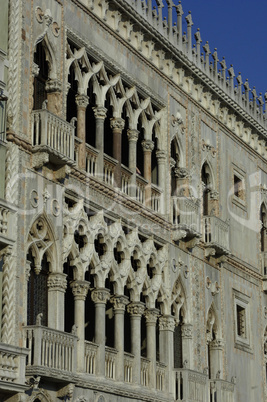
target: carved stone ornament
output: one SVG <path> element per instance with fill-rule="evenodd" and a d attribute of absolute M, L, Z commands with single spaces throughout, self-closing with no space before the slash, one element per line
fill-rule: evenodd
<path fill-rule="evenodd" d="M 34 189 L 33 189 L 30 194 L 30 202 L 32 207 L 37 208 L 39 204 L 39 199 L 38 192 Z"/>
<path fill-rule="evenodd" d="M 73 397 L 74 389 L 75 389 L 75 385 L 71 383 L 69 383 L 69 384 L 57 391 L 57 397 L 60 398 L 67 398 L 69 399 Z"/>
<path fill-rule="evenodd" d="M 176 178 L 181 179 L 187 178 L 191 176 L 190 175 L 187 168 L 182 167 L 178 167 L 174 169 L 174 173 Z"/>
<path fill-rule="evenodd" d="M 47 286 L 49 290 L 62 291 L 64 292 L 67 288 L 67 278 L 66 280 L 67 275 L 62 273 L 50 273 L 47 282 Z"/>
<path fill-rule="evenodd" d="M 181 328 L 182 332 L 182 336 L 183 338 L 192 339 L 193 333 L 193 325 L 191 324 L 183 324 Z"/>
<path fill-rule="evenodd" d="M 146 323 L 148 323 L 156 325 L 157 320 L 159 315 L 159 310 L 157 309 L 147 309 L 144 311 L 144 315 L 146 319 Z"/>
<path fill-rule="evenodd" d="M 159 329 L 162 330 L 174 332 L 175 328 L 175 320 L 173 316 L 163 316 L 159 318 Z"/>
<path fill-rule="evenodd" d="M 206 288 L 209 289 L 210 289 L 212 283 L 209 277 L 207 277 L 206 280 Z"/>
<path fill-rule="evenodd" d="M 116 310 L 125 311 L 125 307 L 129 302 L 129 300 L 127 296 L 122 295 L 120 296 L 113 296 L 110 300 L 114 307 L 115 312 Z"/>
<path fill-rule="evenodd" d="M 173 241 L 178 241 L 186 237 L 187 233 L 185 232 L 187 231 L 176 229 L 172 231 L 172 237 Z"/>
<path fill-rule="evenodd" d="M 125 121 L 121 118 L 114 118 L 110 120 L 110 126 L 112 130 L 116 130 L 121 131 L 123 130 L 125 125 Z"/>
<path fill-rule="evenodd" d="M 150 140 L 145 140 L 143 141 L 142 142 L 142 147 L 144 152 L 147 151 L 152 152 L 154 148 L 154 142 Z"/>
<path fill-rule="evenodd" d="M 74 297 L 75 300 L 79 299 L 80 300 L 85 300 L 85 299 L 87 295 L 90 284 L 90 283 L 86 281 L 81 281 L 78 280 L 71 282 L 70 286 L 72 289 L 72 290 Z"/>
<path fill-rule="evenodd" d="M 87 105 L 88 107 L 89 101 L 89 97 L 86 95 L 85 95 L 81 94 L 83 95 L 76 95 L 75 99 L 76 103 L 79 108 L 86 109 Z"/>
<path fill-rule="evenodd" d="M 51 201 L 51 209 L 52 213 L 55 217 L 59 216 L 60 212 L 60 206 L 58 201 L 56 200 L 58 199 L 54 199 L 52 200 Z"/>
<path fill-rule="evenodd" d="M 38 65 L 37 64 L 33 62 L 32 65 L 32 75 L 35 77 L 37 77 L 39 74 L 40 69 Z"/>
<path fill-rule="evenodd" d="M 129 143 L 130 142 L 137 142 L 139 135 L 139 131 L 137 130 L 132 129 L 128 129 L 127 134 Z"/>
<path fill-rule="evenodd" d="M 105 107 L 97 106 L 99 107 L 94 107 L 93 109 L 95 118 L 98 119 L 104 120 L 106 118 L 107 110 Z"/>
<path fill-rule="evenodd" d="M 45 88 L 46 92 L 50 93 L 57 92 L 61 92 L 62 90 L 62 82 L 58 79 L 49 79 L 46 81 Z"/>
<path fill-rule="evenodd" d="M 214 200 L 218 200 L 219 196 L 219 192 L 215 190 L 211 190 L 210 193 L 210 198 Z"/>
<path fill-rule="evenodd" d="M 202 150 L 205 151 L 210 152 L 212 157 L 215 158 L 217 150 L 216 152 L 216 149 L 211 145 L 210 145 L 208 141 L 206 143 L 204 139 L 202 139 Z"/>
<path fill-rule="evenodd" d="M 108 289 L 102 288 L 98 288 L 100 289 L 94 289 L 91 294 L 91 297 L 94 303 L 97 303 L 106 304 L 110 297 L 110 293 Z"/>
<path fill-rule="evenodd" d="M 127 306 L 127 310 L 130 315 L 137 316 L 141 317 L 143 315 L 145 308 L 144 303 L 140 302 L 132 302 Z"/>
<path fill-rule="evenodd" d="M 167 155 L 165 151 L 161 150 L 157 150 L 159 151 L 156 151 L 156 157 L 159 164 L 162 163 L 164 163 L 166 159 L 166 155 Z"/>
<path fill-rule="evenodd" d="M 264 309 L 264 318 L 267 319 L 267 306 L 265 306 Z"/>
<path fill-rule="evenodd" d="M 181 115 L 179 111 L 177 111 L 176 114 L 171 116 L 172 123 L 171 123 L 173 127 L 176 127 L 182 124 L 183 124 L 183 120 Z"/>
<path fill-rule="evenodd" d="M 216 339 L 214 341 L 213 339 L 210 343 L 209 342 L 210 348 L 214 349 L 218 349 L 222 350 L 224 345 L 224 343 L 222 339 Z"/>

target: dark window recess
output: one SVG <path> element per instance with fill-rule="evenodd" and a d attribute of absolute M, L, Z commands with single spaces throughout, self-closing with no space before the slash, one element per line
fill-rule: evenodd
<path fill-rule="evenodd" d="M 43 103 L 47 98 L 47 94 L 45 88 L 46 81 L 48 80 L 48 63 L 47 63 L 44 49 L 41 42 L 36 46 L 36 51 L 34 55 L 34 60 L 35 64 L 37 64 L 39 68 L 39 72 L 38 76 L 34 78 L 34 102 L 33 109 L 36 110 L 42 109 L 42 105 Z"/>

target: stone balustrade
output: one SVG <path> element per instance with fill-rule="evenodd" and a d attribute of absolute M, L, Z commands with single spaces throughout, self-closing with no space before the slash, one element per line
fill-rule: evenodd
<path fill-rule="evenodd" d="M 25 363 L 28 352 L 27 349 L 16 347 L 8 344 L 0 343 L 0 371 L 1 389 L 10 392 L 15 392 L 22 391 L 26 390 L 25 381 Z"/>
<path fill-rule="evenodd" d="M 215 216 L 204 216 L 203 221 L 203 240 L 207 247 L 213 248 L 217 254 L 229 254 L 230 247 L 229 240 L 229 223 L 224 221 L 219 218 Z"/>
<path fill-rule="evenodd" d="M 156 362 L 156 389 L 162 391 L 166 390 L 165 389 L 164 384 L 165 384 L 166 368 L 167 366 L 164 364 L 160 362 Z"/>
<path fill-rule="evenodd" d="M 91 175 L 96 176 L 97 172 L 97 159 L 99 151 L 94 148 L 88 144 L 86 144 L 86 158 L 85 169 L 87 173 Z"/>
<path fill-rule="evenodd" d="M 208 396 L 208 378 L 206 374 L 200 373 L 192 370 L 186 369 L 174 369 L 174 395 L 176 401 L 197 402 L 205 402 L 209 401 Z"/>
<path fill-rule="evenodd" d="M 185 230 L 188 234 L 193 233 L 191 234 L 196 234 L 200 233 L 200 204 L 198 199 L 183 197 L 172 196 L 173 224 L 182 230 Z"/>
<path fill-rule="evenodd" d="M 133 379 L 133 369 L 134 359 L 134 355 L 133 355 L 129 353 L 124 353 L 124 381 L 128 383 L 132 383 Z"/>
<path fill-rule="evenodd" d="M 156 185 L 152 184 L 151 185 L 151 209 L 156 212 L 159 212 L 160 210 L 160 200 L 162 192 Z"/>
<path fill-rule="evenodd" d="M 14 227 L 15 209 L 8 204 L 5 200 L 1 199 L 0 200 L 0 249 L 3 248 L 8 245 L 12 245 L 13 243 L 13 231 Z"/>
<path fill-rule="evenodd" d="M 74 142 L 75 128 L 74 124 L 69 123 L 45 109 L 32 111 L 32 139 L 33 151 L 45 151 L 52 155 L 52 161 L 55 163 L 74 161 Z"/>
<path fill-rule="evenodd" d="M 149 385 L 149 366 L 150 362 L 149 359 L 142 357 L 141 360 L 141 385 L 148 387 Z"/>
<path fill-rule="evenodd" d="M 108 155 L 104 154 L 104 164 L 103 181 L 107 184 L 113 186 L 114 184 L 114 171 L 117 164 L 117 161 Z"/>
<path fill-rule="evenodd" d="M 96 361 L 97 351 L 98 345 L 88 341 L 85 341 L 85 372 L 89 374 L 95 374 L 96 372 Z"/>
<path fill-rule="evenodd" d="M 77 358 L 77 337 L 75 334 L 71 334 L 37 325 L 38 326 L 29 326 L 25 327 L 26 347 L 29 349 L 29 353 L 27 365 L 27 370 L 32 366 L 37 366 L 46 369 L 53 369 L 53 373 L 58 372 L 59 377 L 63 371 L 71 373 L 76 372 Z"/>
<path fill-rule="evenodd" d="M 145 186 L 146 186 L 148 182 L 142 176 L 138 175 L 137 174 L 136 181 L 136 200 L 141 203 L 144 204 L 145 202 Z"/>
<path fill-rule="evenodd" d="M 116 378 L 116 359 L 117 351 L 114 349 L 107 347 L 105 349 L 105 375 L 107 378 L 114 379 Z"/>
<path fill-rule="evenodd" d="M 217 380 L 210 380 L 209 383 L 209 387 L 210 397 L 209 402 L 234 402 L 235 400 L 234 390 L 236 385 L 232 382 L 227 381 L 219 379 L 215 379 Z"/>
<path fill-rule="evenodd" d="M 129 195 L 130 195 L 131 177 L 132 173 L 131 170 L 123 165 L 121 167 L 121 190 L 124 194 Z"/>

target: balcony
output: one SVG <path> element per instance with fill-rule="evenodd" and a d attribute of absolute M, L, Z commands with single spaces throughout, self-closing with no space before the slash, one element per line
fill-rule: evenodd
<path fill-rule="evenodd" d="M 209 401 L 208 396 L 208 379 L 207 375 L 202 373 L 187 369 L 175 369 L 174 374 L 174 395 L 176 401 L 191 402 L 205 402 Z"/>
<path fill-rule="evenodd" d="M 14 225 L 15 213 L 16 213 L 15 209 L 10 206 L 7 202 L 2 199 L 0 199 L 0 250 L 4 248 L 9 245 L 12 245 L 14 242 Z"/>
<path fill-rule="evenodd" d="M 73 375 L 76 371 L 77 355 L 77 342 L 78 338 L 76 335 L 36 325 L 37 326 L 29 326 L 25 327 L 26 346 L 29 350 L 26 368 L 26 375 L 39 375 L 47 377 L 53 377 L 62 380 L 71 381 Z"/>
<path fill-rule="evenodd" d="M 210 380 L 209 383 L 210 397 L 209 401 L 212 402 L 235 402 L 235 398 L 234 393 L 235 384 L 232 382 L 227 381 L 218 379 L 214 380 Z"/>
<path fill-rule="evenodd" d="M 28 388 L 25 384 L 25 363 L 28 350 L 6 344 L 0 343 L 0 388 L 4 394 L 11 394 L 24 391 Z"/>
<path fill-rule="evenodd" d="M 221 257 L 230 254 L 229 237 L 229 223 L 225 222 L 219 218 L 215 216 L 204 216 L 203 221 L 203 240 L 205 244 L 206 249 L 205 253 L 206 257 L 213 256 L 217 257 Z"/>
<path fill-rule="evenodd" d="M 46 163 L 50 162 L 56 165 L 62 165 L 67 164 L 71 165 L 75 164 L 74 157 L 74 141 L 75 129 L 74 124 L 69 123 L 45 109 L 35 110 L 32 113 L 32 137 L 33 153 L 46 153 L 38 158 L 37 155 L 35 163 L 38 168 L 38 160 L 42 160 L 42 163 Z"/>
<path fill-rule="evenodd" d="M 173 239 L 178 240 L 182 239 L 190 242 L 193 238 L 197 238 L 201 236 L 200 231 L 200 204 L 198 199 L 192 198 L 172 196 L 172 201 L 173 223 Z"/>

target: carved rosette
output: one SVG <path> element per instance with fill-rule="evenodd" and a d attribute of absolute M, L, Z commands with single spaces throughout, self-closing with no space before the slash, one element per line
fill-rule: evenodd
<path fill-rule="evenodd" d="M 142 147 L 144 152 L 152 152 L 154 148 L 154 142 L 151 140 L 146 140 L 142 141 Z"/>
<path fill-rule="evenodd" d="M 117 131 L 121 131 L 123 130 L 125 125 L 125 121 L 121 118 L 114 118 L 110 120 L 110 126 L 112 130 Z"/>
<path fill-rule="evenodd" d="M 138 139 L 139 135 L 139 131 L 134 129 L 128 129 L 127 134 L 129 142 L 134 142 L 136 143 Z"/>
<path fill-rule="evenodd" d="M 159 318 L 159 329 L 162 331 L 169 331 L 174 332 L 175 328 L 175 320 L 173 316 L 163 316 Z"/>
<path fill-rule="evenodd" d="M 75 100 L 78 107 L 82 109 L 86 109 L 87 105 L 88 107 L 89 101 L 89 97 L 86 95 L 76 95 Z"/>
<path fill-rule="evenodd" d="M 85 300 L 85 299 L 87 295 L 90 284 L 90 283 L 86 281 L 81 281 L 77 280 L 72 282 L 71 282 L 70 286 L 71 286 L 75 301 L 76 300 Z"/>
<path fill-rule="evenodd" d="M 127 306 L 127 310 L 130 315 L 132 316 L 141 317 L 143 315 L 145 308 L 145 307 L 144 303 L 140 302 L 132 302 Z"/>
<path fill-rule="evenodd" d="M 188 339 L 192 339 L 193 333 L 193 325 L 191 324 L 183 324 L 181 330 L 182 328 L 182 337 Z"/>
<path fill-rule="evenodd" d="M 111 303 L 113 304 L 115 312 L 116 311 L 120 311 L 124 312 L 125 310 L 126 305 L 129 303 L 128 297 L 123 295 L 119 296 L 113 296 L 110 300 Z"/>
<path fill-rule="evenodd" d="M 94 289 L 91 294 L 91 297 L 94 303 L 106 304 L 110 297 L 110 292 L 108 289 L 104 288 L 97 288 L 99 289 Z"/>
<path fill-rule="evenodd" d="M 96 119 L 104 120 L 106 117 L 107 109 L 105 107 L 99 106 L 98 107 L 94 107 L 93 109 L 94 115 Z"/>
<path fill-rule="evenodd" d="M 65 292 L 65 291 L 67 287 L 67 278 L 66 280 L 67 275 L 62 273 L 50 273 L 49 277 L 48 278 L 47 284 L 49 291 L 58 291 Z"/>
<path fill-rule="evenodd" d="M 151 325 L 155 326 L 159 315 L 159 310 L 154 308 L 152 309 L 146 309 L 144 313 L 144 315 L 146 319 L 146 323 L 147 325 Z"/>

